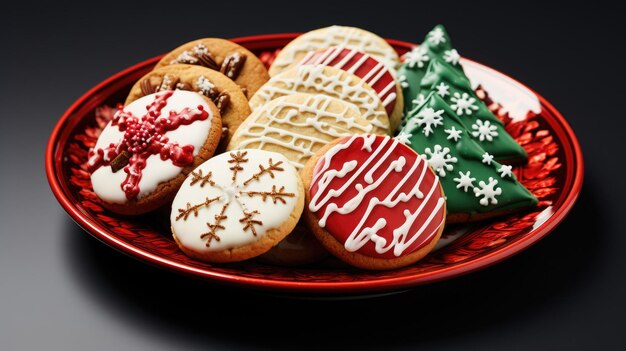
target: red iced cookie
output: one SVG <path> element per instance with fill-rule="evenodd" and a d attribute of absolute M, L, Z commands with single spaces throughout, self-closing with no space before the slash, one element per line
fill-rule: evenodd
<path fill-rule="evenodd" d="M 397 140 L 385 136 L 359 135 L 337 140 L 321 150 L 308 162 L 303 171 L 303 176 L 307 193 L 307 219 L 315 234 L 329 251 L 348 263 L 359 267 L 373 269 L 391 269 L 411 264 L 430 252 L 438 240 L 445 224 L 445 200 L 438 178 L 423 159 L 414 151 Z"/>

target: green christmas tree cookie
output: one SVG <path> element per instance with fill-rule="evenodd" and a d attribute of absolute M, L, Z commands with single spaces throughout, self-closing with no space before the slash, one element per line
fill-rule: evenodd
<path fill-rule="evenodd" d="M 425 75 L 428 67 L 429 62 L 432 58 L 437 57 L 442 59 L 449 63 L 463 75 L 463 69 L 459 62 L 460 60 L 460 55 L 453 47 L 450 39 L 443 25 L 437 25 L 434 29 L 429 32 L 420 46 L 403 55 L 403 63 L 398 72 L 399 81 L 403 90 L 403 94 L 405 98 L 405 115 L 412 109 L 413 101 L 419 94 L 421 88 L 420 84 L 422 79 Z"/>
<path fill-rule="evenodd" d="M 431 92 L 423 103 L 409 114 L 406 124 L 396 138 L 416 151 L 424 158 L 439 177 L 447 200 L 447 209 L 450 222 L 482 219 L 527 208 L 537 204 L 537 199 L 522 185 L 518 182 L 512 171 L 512 166 L 502 165 L 494 161 L 494 157 L 479 146 L 471 137 L 457 114 L 436 92 Z"/>
<path fill-rule="evenodd" d="M 417 103 L 413 108 L 418 108 L 419 103 L 423 102 L 426 95 L 433 91 L 445 100 L 454 111 L 468 131 L 470 135 L 485 151 L 494 156 L 495 160 L 502 161 L 524 161 L 527 157 L 527 153 L 505 130 L 503 122 L 496 117 L 475 93 L 465 75 L 461 73 L 452 66 L 437 57 L 430 60 L 428 71 L 421 81 L 421 91 L 417 97 Z"/>

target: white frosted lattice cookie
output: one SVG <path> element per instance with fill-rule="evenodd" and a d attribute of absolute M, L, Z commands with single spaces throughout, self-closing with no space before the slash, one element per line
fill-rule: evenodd
<path fill-rule="evenodd" d="M 394 71 L 399 65 L 399 57 L 393 48 L 383 39 L 377 35 L 359 28 L 335 25 L 311 31 L 303 34 L 296 38 L 283 48 L 277 56 L 269 70 L 270 76 L 275 76 L 301 60 L 308 52 L 335 46 L 343 46 L 351 48 L 367 53 Z"/>
<path fill-rule="evenodd" d="M 389 134 L 390 122 L 384 106 L 374 89 L 357 76 L 339 69 L 322 65 L 304 65 L 295 67 L 271 78 L 266 84 L 262 86 L 250 100 L 250 106 L 253 111 L 270 101 L 279 97 L 296 93 L 322 94 L 342 100 L 355 106 L 363 117 L 372 124 L 374 128 L 372 132 L 376 134 Z"/>
<path fill-rule="evenodd" d="M 211 262 L 228 262 L 245 260 L 262 254 L 282 240 L 296 225 L 303 209 L 304 193 L 302 182 L 296 170 L 283 155 L 262 150 L 245 149 L 221 154 L 210 159 L 198 167 L 188 176 L 174 199 L 170 218 L 173 235 L 180 248 L 189 256 Z"/>
<path fill-rule="evenodd" d="M 323 95 L 317 95 L 298 93 L 277 98 L 255 110 L 238 129 L 228 146 L 228 150 L 249 148 L 266 150 L 280 153 L 290 160 L 299 171 L 316 151 L 336 138 L 356 134 L 366 134 L 372 132 L 373 126 L 363 118 L 355 107 L 338 99 Z"/>

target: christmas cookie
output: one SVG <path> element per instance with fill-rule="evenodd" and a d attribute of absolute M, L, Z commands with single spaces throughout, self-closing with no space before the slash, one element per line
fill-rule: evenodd
<path fill-rule="evenodd" d="M 307 206 L 305 211 L 306 219 L 316 236 L 329 251 L 342 260 L 354 266 L 369 269 L 392 269 L 408 265 L 417 261 L 433 249 L 443 230 L 446 216 L 445 199 L 437 176 L 417 153 L 398 141 L 387 136 L 359 135 L 336 140 L 321 150 L 309 160 L 302 173 L 306 192 Z"/>
<path fill-rule="evenodd" d="M 209 262 L 229 262 L 245 260 L 263 254 L 289 234 L 296 225 L 303 209 L 304 193 L 302 182 L 296 170 L 283 155 L 262 150 L 247 149 L 224 153 L 210 159 L 192 171 L 179 190 L 173 202 L 170 220 L 174 238 L 183 252 L 192 257 Z"/>
<path fill-rule="evenodd" d="M 180 64 L 167 66 L 156 69 L 141 78 L 131 89 L 126 101 L 127 104 L 143 96 L 154 92 L 177 89 L 197 92 L 211 99 L 219 109 L 223 128 L 221 145 L 219 149 L 223 150 L 238 127 L 250 113 L 247 99 L 238 85 L 219 72 L 201 66 L 185 65 Z"/>
<path fill-rule="evenodd" d="M 370 133 L 373 129 L 372 125 L 364 119 L 353 105 L 346 103 L 341 100 L 323 95 L 316 95 L 301 93 L 279 97 L 256 109 L 238 129 L 228 146 L 228 150 L 250 148 L 258 148 L 283 154 L 300 171 L 309 158 L 318 150 L 336 138 L 349 135 Z"/>
<path fill-rule="evenodd" d="M 496 117 L 477 95 L 472 88 L 469 80 L 460 71 L 456 70 L 453 66 L 435 56 L 430 62 L 428 70 L 421 83 L 421 91 L 417 98 L 420 102 L 424 101 L 427 94 L 433 92 L 442 97 L 455 113 L 469 132 L 470 137 L 482 147 L 485 151 L 494 156 L 494 160 L 512 162 L 524 161 L 527 157 L 527 153 L 507 132 L 502 121 Z"/>
<path fill-rule="evenodd" d="M 220 139 L 221 122 L 217 108 L 208 98 L 193 92 L 178 90 L 155 93 L 145 96 L 119 109 L 112 120 L 103 130 L 94 148 L 90 151 L 88 164 L 94 191 L 102 201 L 105 207 L 115 212 L 131 215 L 149 212 L 171 201 L 188 172 L 213 155 Z"/>
<path fill-rule="evenodd" d="M 429 32 L 424 40 L 419 47 L 416 47 L 402 56 L 402 64 L 398 71 L 398 78 L 401 84 L 406 102 L 404 106 L 405 114 L 420 103 L 419 95 L 421 88 L 420 84 L 422 79 L 426 73 L 431 59 L 437 57 L 447 62 L 456 70 L 463 75 L 463 69 L 460 63 L 460 55 L 452 46 L 451 40 L 443 25 L 437 25 L 434 29 Z"/>
<path fill-rule="evenodd" d="M 436 92 L 432 92 L 419 107 L 412 111 L 407 118 L 407 122 L 397 138 L 416 151 L 426 160 L 438 175 L 447 198 L 448 223 L 479 220 L 527 208 L 536 204 L 537 200 L 516 178 L 512 166 L 499 164 L 494 157 L 483 149 L 475 142 L 471 133 L 476 130 L 482 131 L 486 124 L 482 124 L 480 128 L 467 130 L 458 114 Z"/>
<path fill-rule="evenodd" d="M 250 100 L 250 106 L 253 111 L 270 101 L 281 96 L 297 93 L 321 94 L 336 98 L 352 104 L 357 107 L 361 115 L 374 126 L 373 133 L 378 134 L 388 134 L 390 129 L 390 122 L 384 107 L 375 90 L 355 75 L 339 69 L 322 65 L 304 65 L 298 66 L 272 77 Z"/>
<path fill-rule="evenodd" d="M 397 68 L 399 61 L 398 55 L 395 51 L 385 40 L 370 32 L 358 28 L 342 26 L 330 26 L 305 33 L 296 38 L 283 48 L 274 60 L 269 70 L 270 76 L 274 76 L 296 64 L 307 54 L 311 51 L 328 48 L 334 46 L 343 46 L 353 48 L 368 54 L 391 69 Z"/>
<path fill-rule="evenodd" d="M 204 38 L 187 43 L 175 49 L 163 57 L 157 64 L 155 68 L 158 68 L 174 64 L 186 64 L 202 66 L 222 73 L 239 85 L 247 96 L 251 96 L 270 78 L 264 65 L 253 53 L 241 46 L 228 40 L 215 38 Z"/>
<path fill-rule="evenodd" d="M 391 126 L 391 130 L 395 131 L 400 124 L 403 112 L 403 96 L 401 87 L 396 81 L 389 68 L 369 55 L 354 49 L 342 47 L 333 47 L 310 52 L 299 64 L 320 64 L 341 69 L 357 76 L 362 79 L 371 87 L 375 90 L 382 102 L 390 119 Z"/>

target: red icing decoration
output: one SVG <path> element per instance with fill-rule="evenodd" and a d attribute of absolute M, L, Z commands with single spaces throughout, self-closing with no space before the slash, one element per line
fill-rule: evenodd
<path fill-rule="evenodd" d="M 380 99 L 383 103 L 388 114 L 391 114 L 394 108 L 397 95 L 395 79 L 386 66 L 370 56 L 362 52 L 348 48 L 332 47 L 326 49 L 310 52 L 300 63 L 301 65 L 308 64 L 320 64 L 337 68 L 347 71 L 362 79 L 375 90 Z"/>
<path fill-rule="evenodd" d="M 98 149 L 89 153 L 89 172 L 92 173 L 103 166 L 109 166 L 116 157 L 125 151 L 131 154 L 128 164 L 124 168 L 124 172 L 128 174 L 120 186 L 129 200 L 135 199 L 139 193 L 139 183 L 142 177 L 142 171 L 146 165 L 146 160 L 152 155 L 160 154 L 162 160 L 171 160 L 174 165 L 181 167 L 187 166 L 193 162 L 194 145 L 181 146 L 176 143 L 169 143 L 169 139 L 165 134 L 183 125 L 188 125 L 196 121 L 207 119 L 209 114 L 204 109 L 202 105 L 197 106 L 198 111 L 193 111 L 188 107 L 179 112 L 170 111 L 169 116 L 165 117 L 161 116 L 161 111 L 167 104 L 167 100 L 173 95 L 174 91 L 167 91 L 159 94 L 154 94 L 154 101 L 146 107 L 147 113 L 139 118 L 124 110 L 120 104 L 116 114 L 110 125 L 118 127 L 119 131 L 124 132 L 123 139 L 116 144 L 112 143 L 104 149 Z"/>
<path fill-rule="evenodd" d="M 393 247 L 382 253 L 376 252 L 376 244 L 370 239 L 355 252 L 377 258 L 394 258 L 407 255 L 429 244 L 445 221 L 445 203 L 436 208 L 438 201 L 444 197 L 436 175 L 431 171 L 426 162 L 410 148 L 386 136 L 361 136 L 345 137 L 337 146 L 345 147 L 333 155 L 334 148 L 329 151 L 318 162 L 313 173 L 313 180 L 309 190 L 311 199 L 311 209 L 318 219 L 322 219 L 330 207 L 336 209 L 327 218 L 324 228 L 340 242 L 345 244 L 361 220 L 365 218 L 361 230 L 374 227 L 382 217 L 387 223 L 375 233 L 386 240 L 384 247 L 389 247 L 394 240 L 394 231 L 405 223 L 407 214 L 419 213 L 410 226 L 405 238 L 401 242 L 407 243 L 414 239 L 397 257 Z M 390 207 L 380 204 L 374 206 L 370 214 L 366 214 L 367 209 L 373 199 L 384 200 L 398 187 L 389 200 L 394 201 L 401 193 L 410 194 L 416 185 L 423 196 L 419 198 L 415 195 Z M 367 188 L 370 184 L 375 184 L 389 169 L 390 171 L 376 188 L 367 193 L 353 211 L 343 214 L 339 210 L 349 201 L 359 194 L 357 187 Z M 335 197 L 331 196 L 325 204 L 322 200 L 333 190 L 338 190 L 354 176 L 355 178 L 343 192 Z M 334 172 L 343 169 L 349 169 L 345 176 L 329 177 Z M 366 182 L 366 174 L 373 170 L 370 181 Z M 366 138 L 375 138 L 369 147 Z M 351 160 L 353 168 L 344 168 Z M 405 161 L 403 166 L 400 161 L 403 156 Z M 329 183 L 324 190 L 324 182 Z M 417 161 L 417 166 L 410 171 Z M 314 206 L 320 206 L 316 211 Z M 423 231 L 419 233 L 423 225 Z"/>

